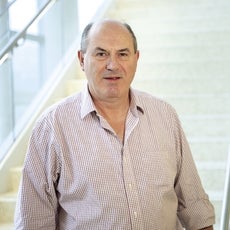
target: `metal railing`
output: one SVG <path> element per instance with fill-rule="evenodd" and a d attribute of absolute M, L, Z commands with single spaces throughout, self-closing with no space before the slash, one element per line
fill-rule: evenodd
<path fill-rule="evenodd" d="M 19 44 L 17 43 L 22 39 L 24 40 L 28 29 L 33 23 L 41 18 L 49 9 L 56 1 L 57 0 L 50 0 L 46 2 L 37 13 L 28 23 L 23 29 L 23 30 L 15 34 L 6 45 L 0 52 L 0 65 L 4 63 L 10 56 L 10 54 L 14 48 L 15 46 L 16 48 Z M 13 4 L 15 1 L 11 3 Z"/>
<path fill-rule="evenodd" d="M 0 44 L 0 139 L 0 163 L 23 130 L 26 123 L 34 115 L 35 104 L 45 99 L 41 96 L 44 88 L 51 81 L 53 76 L 65 66 L 66 62 L 65 58 L 70 52 L 75 54 L 78 46 L 78 40 L 81 28 L 91 20 L 102 16 L 112 0 L 93 0 L 95 6 L 88 11 L 88 4 L 91 0 L 33 0 L 12 0 L 5 1 L 0 10 L 0 31 L 1 35 Z M 24 11 L 25 7 L 31 7 L 28 13 Z"/>
<path fill-rule="evenodd" d="M 13 0 L 2 7 L 0 22 L 1 33 L 0 48 L 0 142 L 0 162 L 5 156 L 9 149 L 23 130 L 23 128 L 34 112 L 32 111 L 36 98 L 40 98 L 40 93 L 60 65 L 66 55 L 76 42 L 76 39 L 79 33 L 78 19 L 78 1 L 74 0 L 53 0 L 31 1 L 31 9 L 29 13 L 23 12 L 21 10 L 26 2 L 18 0 Z"/>
<path fill-rule="evenodd" d="M 229 226 L 230 212 L 230 146 L 229 148 L 228 157 L 226 173 L 226 177 L 224 193 L 223 201 L 222 212 L 221 221 L 220 230 L 229 230 Z"/>
<path fill-rule="evenodd" d="M 9 2 L 8 2 L 5 8 L 1 11 L 0 12 L 0 17 L 10 8 L 12 4 L 13 4 L 18 0 L 13 0 Z"/>

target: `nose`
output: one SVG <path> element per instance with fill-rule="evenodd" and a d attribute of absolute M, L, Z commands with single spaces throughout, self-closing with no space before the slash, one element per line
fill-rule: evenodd
<path fill-rule="evenodd" d="M 113 71 L 111 70 L 117 70 L 119 67 L 119 63 L 116 57 L 112 56 L 110 56 L 107 61 L 106 65 L 106 69 L 109 70 Z"/>

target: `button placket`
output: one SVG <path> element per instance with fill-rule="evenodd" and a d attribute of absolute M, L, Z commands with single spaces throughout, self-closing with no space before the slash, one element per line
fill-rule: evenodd
<path fill-rule="evenodd" d="M 123 173 L 125 189 L 126 189 L 127 199 L 130 211 L 132 225 L 132 229 L 136 229 L 140 230 L 143 229 L 142 216 L 139 200 L 137 187 L 136 185 L 135 178 L 133 170 L 129 152 L 128 153 L 128 149 L 125 149 L 127 150 L 123 152 Z"/>

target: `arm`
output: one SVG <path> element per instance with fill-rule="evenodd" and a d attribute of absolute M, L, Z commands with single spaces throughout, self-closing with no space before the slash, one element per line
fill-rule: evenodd
<path fill-rule="evenodd" d="M 208 196 L 205 192 L 203 187 L 194 161 L 191 153 L 190 148 L 182 128 L 178 119 L 177 120 L 177 131 L 175 131 L 176 140 L 177 146 L 178 172 L 175 185 L 175 189 L 178 199 L 178 216 L 182 224 L 185 228 L 192 229 L 199 229 L 199 226 L 210 226 L 202 229 L 211 230 L 214 228 L 212 226 L 215 222 L 215 217 L 214 208 L 210 201 Z"/>
<path fill-rule="evenodd" d="M 57 167 L 56 153 L 53 141 L 53 134 L 47 122 L 39 123 L 34 129 L 30 141 L 24 164 L 17 202 L 15 216 L 15 229 L 37 229 L 52 230 L 56 229 L 57 198 L 55 188 L 55 170 Z"/>

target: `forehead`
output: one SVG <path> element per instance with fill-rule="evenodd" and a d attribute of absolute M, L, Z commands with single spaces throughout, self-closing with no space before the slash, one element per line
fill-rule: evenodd
<path fill-rule="evenodd" d="M 95 24 L 91 29 L 88 38 L 88 45 L 92 48 L 95 46 L 105 48 L 109 48 L 120 49 L 129 48 L 133 47 L 133 39 L 131 34 L 128 30 L 123 24 L 115 22 L 103 22 L 105 23 Z"/>

